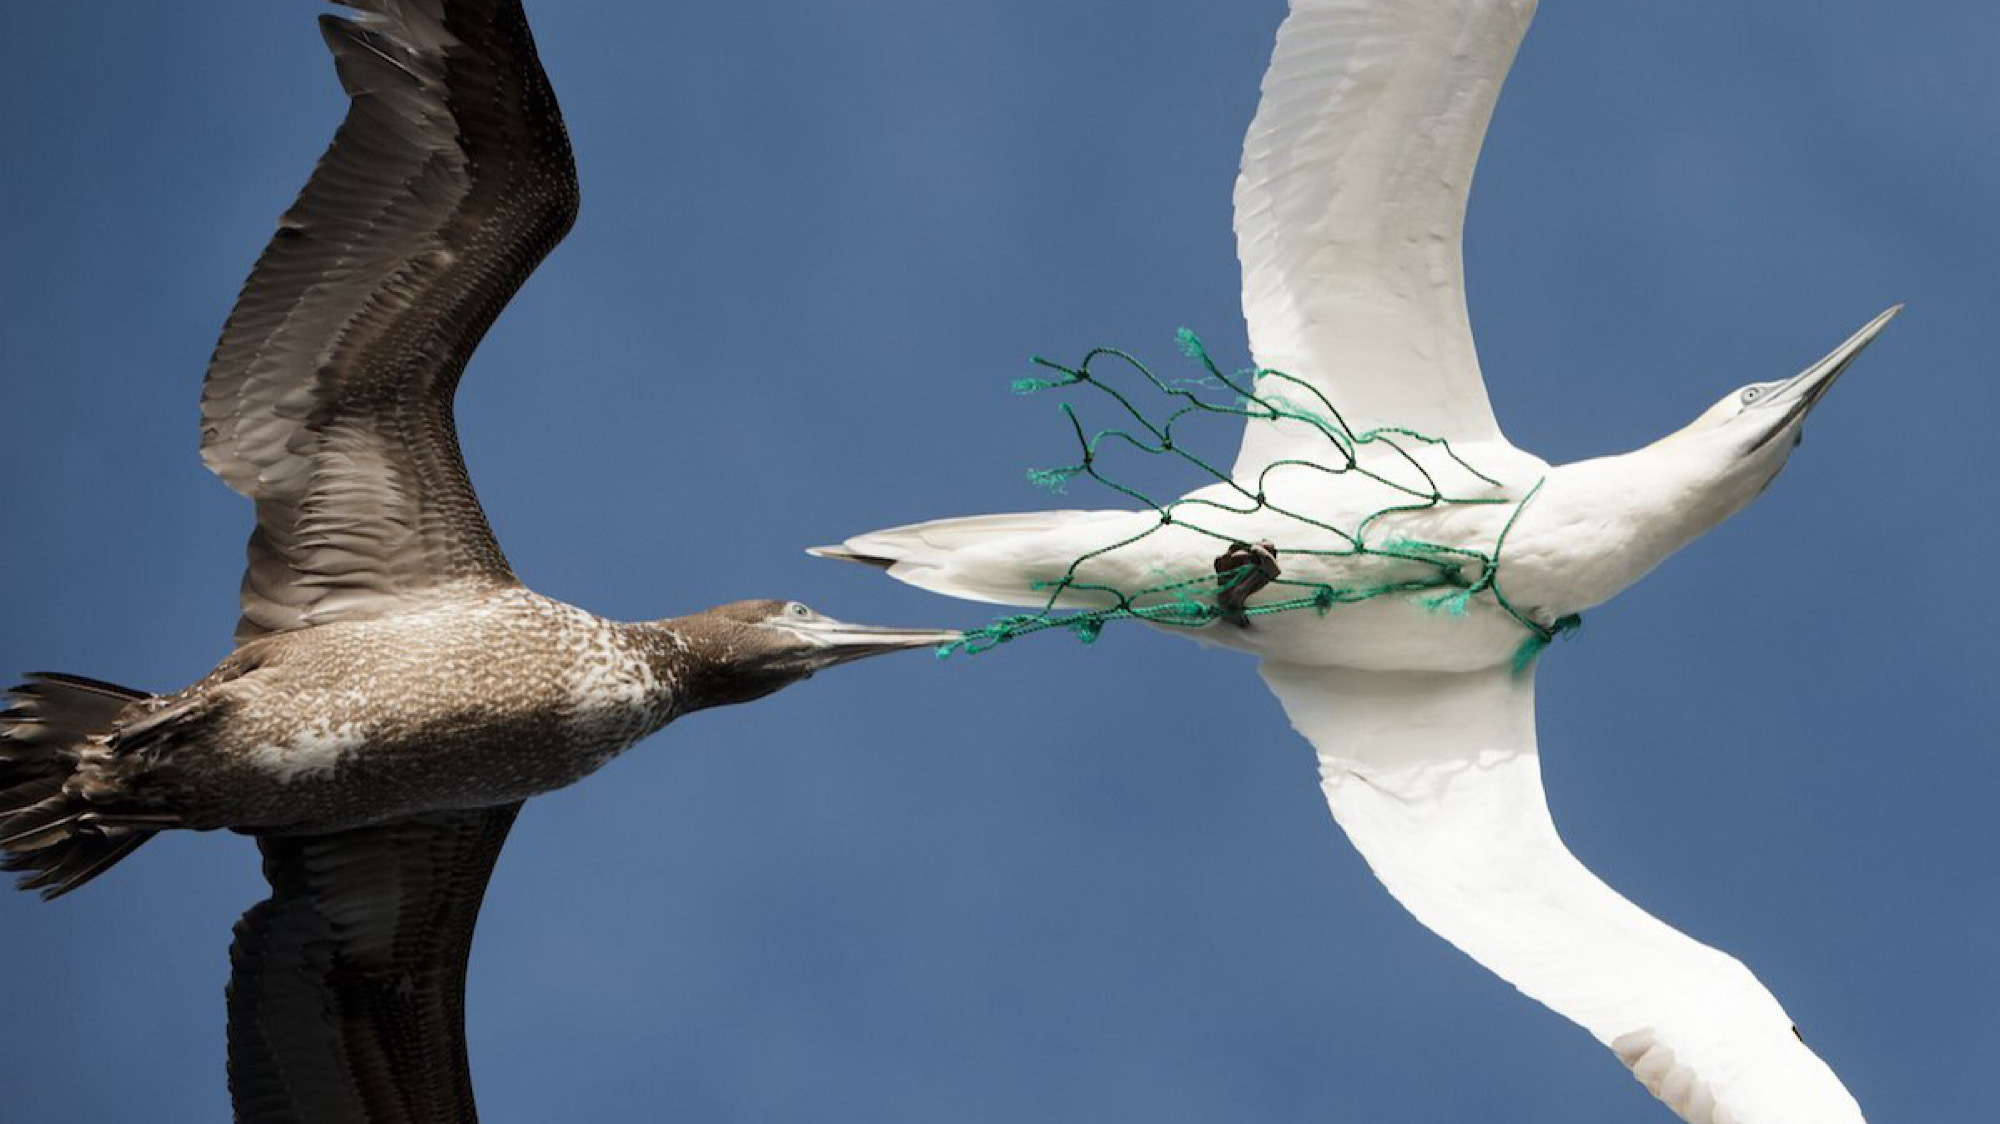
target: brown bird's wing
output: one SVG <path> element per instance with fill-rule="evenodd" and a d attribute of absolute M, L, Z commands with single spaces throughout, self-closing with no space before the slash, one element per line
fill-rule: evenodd
<path fill-rule="evenodd" d="M 203 460 L 233 488 L 256 501 L 258 525 L 250 540 L 237 640 L 333 620 L 378 617 L 449 591 L 513 584 L 514 579 L 473 493 L 459 452 L 452 402 L 460 374 L 494 318 L 574 221 L 578 200 L 574 166 L 558 105 L 540 64 L 519 0 L 335 0 L 361 12 L 352 20 L 325 15 L 320 22 L 351 104 L 335 138 L 249 276 L 211 360 L 202 393 Z"/>
<path fill-rule="evenodd" d="M 476 1119 L 463 1027 L 465 974 L 475 923 L 492 868 L 520 806 L 435 813 L 329 835 L 260 838 L 271 896 L 251 909 L 236 925 L 228 990 L 228 1073 L 236 1124 L 468 1124 Z"/>

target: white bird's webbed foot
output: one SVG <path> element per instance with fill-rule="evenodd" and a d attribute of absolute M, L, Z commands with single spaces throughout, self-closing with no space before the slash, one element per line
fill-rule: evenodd
<path fill-rule="evenodd" d="M 1216 598 L 1222 619 L 1241 628 L 1248 628 L 1251 622 L 1245 611 L 1247 599 L 1283 573 L 1276 560 L 1276 546 L 1267 541 L 1253 544 L 1240 542 L 1233 542 L 1229 549 L 1214 560 L 1214 568 L 1221 581 Z"/>

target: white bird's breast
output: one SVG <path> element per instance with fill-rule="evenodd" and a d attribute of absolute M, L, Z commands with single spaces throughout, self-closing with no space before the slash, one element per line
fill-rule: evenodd
<path fill-rule="evenodd" d="M 1539 646 L 1534 633 L 1495 604 L 1475 598 L 1461 614 L 1427 604 L 1433 594 L 1394 594 L 1329 609 L 1323 616 L 1312 608 L 1254 617 L 1246 628 L 1216 621 L 1193 634 L 1197 641 L 1297 664 L 1374 671 L 1418 670 L 1460 672 L 1511 664 L 1524 655 L 1524 645 Z"/>
<path fill-rule="evenodd" d="M 1169 575 L 1210 574 L 1228 539 L 1273 544 L 1281 568 L 1280 579 L 1248 599 L 1252 615 L 1246 628 L 1220 620 L 1194 631 L 1197 640 L 1298 664 L 1377 670 L 1465 671 L 1511 663 L 1540 639 L 1511 593 L 1515 526 L 1549 471 L 1541 460 L 1500 444 L 1455 451 L 1438 446 L 1365 449 L 1354 467 L 1338 472 L 1310 465 L 1275 465 L 1244 484 L 1254 495 L 1246 506 L 1238 489 L 1219 486 L 1191 494 L 1173 513 L 1177 523 L 1137 545 L 1080 568 L 1084 577 L 1100 576 L 1113 585 Z M 1318 595 L 1333 602 L 1259 614 L 1254 611 Z M 1222 509 L 1231 502 L 1254 509 L 1240 514 Z"/>

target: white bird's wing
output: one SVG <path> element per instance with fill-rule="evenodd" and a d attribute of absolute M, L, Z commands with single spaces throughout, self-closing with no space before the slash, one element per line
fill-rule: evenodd
<path fill-rule="evenodd" d="M 1739 961 L 1684 935 L 1643 911 L 1598 880 L 1567 850 L 1551 821 L 1542 786 L 1534 727 L 1532 675 L 1503 668 L 1472 673 L 1366 672 L 1265 662 L 1262 673 L 1296 727 L 1317 747 L 1325 794 L 1335 817 L 1385 886 L 1419 921 L 1525 993 L 1583 1026 L 1612 1050 L 1650 1090 L 1690 1124 L 1861 1124 L 1860 1110 L 1832 1072 L 1805 1046 L 1778 1002 Z"/>
<path fill-rule="evenodd" d="M 1502 440 L 1481 377 L 1467 316 L 1461 260 L 1461 234 L 1473 170 L 1500 89 L 1535 9 L 1535 0 L 1293 0 L 1262 87 L 1262 101 L 1247 134 L 1234 201 L 1249 342 L 1257 365 L 1307 381 L 1328 399 L 1355 430 L 1401 427 L 1460 443 Z M 1325 440 L 1302 422 L 1249 421 L 1235 471 L 1239 479 L 1304 448 L 1322 452 Z M 1307 395 L 1266 379 L 1260 389 L 1318 411 Z"/>

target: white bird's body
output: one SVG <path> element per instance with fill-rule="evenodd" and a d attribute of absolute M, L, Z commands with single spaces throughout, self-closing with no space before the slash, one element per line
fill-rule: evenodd
<path fill-rule="evenodd" d="M 1235 200 L 1246 318 L 1260 374 L 1231 476 L 1159 510 L 1025 513 L 937 521 L 858 536 L 819 553 L 882 566 L 895 578 L 947 595 L 1016 606 L 1106 609 L 1123 593 L 1212 581 L 1225 545 L 1267 543 L 1286 583 L 1249 594 L 1249 612 L 1313 587 L 1386 591 L 1326 609 L 1175 623 L 1197 639 L 1253 653 L 1296 727 L 1316 746 L 1329 808 L 1382 882 L 1424 924 L 1529 995 L 1585 1027 L 1690 1124 L 1861 1124 L 1860 1109 L 1770 994 L 1743 965 L 1656 920 L 1597 880 L 1562 846 L 1544 801 L 1534 727 L 1531 656 L 1565 618 L 1607 600 L 1756 497 L 1785 465 L 1806 413 L 1897 310 L 1886 312 L 1796 378 L 1734 390 L 1685 429 L 1633 453 L 1553 467 L 1505 442 L 1487 399 L 1466 316 L 1459 244 L 1471 174 L 1500 87 L 1535 8 L 1534 0 L 1293 0 L 1246 144 Z M 1438 598 L 1439 566 L 1409 553 L 1463 560 Z M 1357 441 L 1376 429 L 1415 432 L 1423 441 Z M 1331 430 L 1302 390 L 1337 409 L 1342 425 Z M 1422 493 L 1453 501 L 1411 504 Z"/>
<path fill-rule="evenodd" d="M 1424 579 L 1435 567 L 1373 555 L 1352 555 L 1340 535 L 1274 514 L 1272 508 L 1304 512 L 1330 527 L 1355 527 L 1371 515 L 1408 499 L 1404 492 L 1364 479 L 1282 467 L 1263 478 L 1268 508 L 1234 513 L 1252 505 L 1237 486 L 1217 484 L 1183 498 L 1189 524 L 1163 525 L 1156 511 L 1061 511 L 942 521 L 859 536 L 843 545 L 855 555 L 895 560 L 890 575 L 935 593 L 1036 609 L 1049 603 L 1049 586 L 1081 558 L 1113 543 L 1138 540 L 1075 566 L 1077 585 L 1137 590 L 1211 575 L 1222 537 L 1247 542 L 1276 540 L 1285 552 L 1285 578 L 1343 589 Z M 1313 612 L 1260 615 L 1254 628 L 1203 627 L 1191 633 L 1197 640 L 1266 657 L 1384 670 L 1418 667 L 1465 670 L 1508 662 L 1524 642 L 1522 625 L 1490 598 L 1470 600 L 1460 614 L 1428 610 L 1415 596 L 1371 599 L 1340 607 L 1337 629 Z M 1459 455 L 1502 483 L 1496 485 L 1475 479 L 1437 450 L 1416 451 L 1441 486 L 1455 485 L 1460 496 L 1496 502 L 1447 505 L 1382 517 L 1371 527 L 1370 541 L 1453 543 L 1491 555 L 1517 511 L 1524 526 L 1543 498 L 1520 505 L 1547 476 L 1547 465 L 1517 450 L 1473 448 Z M 1108 599 L 1088 592 L 1065 592 L 1055 602 L 1061 608 L 1101 608 Z M 1384 475 L 1412 469 L 1398 458 L 1363 453 Z M 1518 525 L 1508 537 L 1510 554 L 1539 545 L 1522 539 Z M 1270 589 L 1250 599 L 1253 606 L 1278 600 L 1284 593 Z M 1489 466 L 1501 452 L 1515 470 L 1502 475 Z"/>

